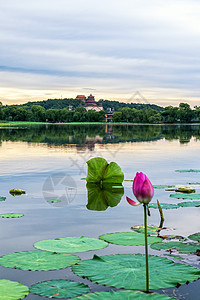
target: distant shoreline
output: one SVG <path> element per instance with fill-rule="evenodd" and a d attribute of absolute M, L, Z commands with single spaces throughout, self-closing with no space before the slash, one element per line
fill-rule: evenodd
<path fill-rule="evenodd" d="M 31 126 L 46 125 L 44 126 L 53 125 L 62 125 L 60 126 L 67 125 L 151 125 L 155 126 L 166 125 L 200 125 L 200 123 L 178 123 L 180 122 L 174 123 L 139 123 L 121 122 L 70 122 L 62 123 L 40 122 L 13 121 L 11 122 L 0 122 L 0 129 L 2 128 L 6 129 L 6 127 L 11 128 L 22 127 Z"/>

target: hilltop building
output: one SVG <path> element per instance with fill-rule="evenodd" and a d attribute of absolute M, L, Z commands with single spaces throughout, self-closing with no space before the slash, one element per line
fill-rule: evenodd
<path fill-rule="evenodd" d="M 95 98 L 91 93 L 86 99 L 85 95 L 77 95 L 76 99 L 83 101 L 85 104 L 83 106 L 87 111 L 90 110 L 94 110 L 98 112 L 99 111 L 103 110 L 103 107 L 101 103 L 97 103 L 95 100 Z"/>
<path fill-rule="evenodd" d="M 76 98 L 76 100 L 80 100 L 85 103 L 86 101 L 86 96 L 84 95 L 77 95 Z"/>

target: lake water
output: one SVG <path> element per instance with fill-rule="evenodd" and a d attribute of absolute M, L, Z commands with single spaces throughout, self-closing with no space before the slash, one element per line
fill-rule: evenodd
<path fill-rule="evenodd" d="M 56 125 L 54 126 L 37 126 L 27 129 L 0 129 L 0 196 L 6 196 L 7 200 L 0 203 L 1 214 L 10 212 L 23 213 L 24 217 L 16 219 L 0 219 L 0 232 L 1 240 L 0 255 L 21 251 L 34 250 L 33 244 L 37 241 L 44 239 L 72 236 L 84 236 L 98 238 L 99 235 L 112 232 L 129 231 L 131 226 L 143 224 L 143 207 L 131 207 L 125 200 L 126 195 L 132 198 L 131 181 L 124 181 L 124 195 L 118 205 L 103 211 L 87 210 L 87 191 L 85 178 L 87 174 L 87 166 L 86 161 L 93 157 L 102 156 L 109 162 L 114 161 L 118 163 L 125 175 L 125 179 L 133 179 L 136 173 L 140 171 L 146 174 L 154 185 L 163 185 L 186 184 L 190 182 L 200 182 L 200 173 L 179 173 L 174 170 L 187 169 L 200 169 L 200 129 L 199 125 L 162 126 L 158 125 L 123 125 L 119 126 L 93 125 L 77 126 Z M 73 274 L 71 268 L 55 271 L 25 271 L 0 267 L 1 278 L 21 282 L 27 286 L 40 281 L 54 279 L 66 279 L 79 281 L 88 284 L 92 291 L 109 290 L 110 288 L 92 283 Z M 164 210 L 165 221 L 164 226 L 171 229 L 167 233 L 187 236 L 200 230 L 199 212 L 200 208 L 181 208 L 172 210 Z M 179 288 L 173 288 L 157 291 L 180 299 L 197 300 L 199 293 L 199 280 Z M 102 255 L 120 253 L 144 253 L 144 247 L 137 246 L 133 247 L 110 245 L 105 249 L 78 254 L 83 259 L 92 258 L 94 254 Z M 176 199 L 169 199 L 170 193 L 156 188 L 152 202 L 156 202 L 158 198 L 160 202 L 177 203 Z M 157 210 L 151 208 L 151 215 L 148 219 L 149 224 L 159 225 L 160 218 Z M 11 196 L 8 191 L 13 188 L 19 188 L 26 191 L 26 195 L 15 197 Z M 185 255 L 187 263 L 199 267 L 199 258 L 194 255 Z M 45 299 L 42 297 L 30 294 L 26 299 Z M 149 248 L 150 254 L 160 255 L 165 252 L 159 252 Z M 62 200 L 57 203 L 49 203 L 48 200 L 54 198 Z"/>

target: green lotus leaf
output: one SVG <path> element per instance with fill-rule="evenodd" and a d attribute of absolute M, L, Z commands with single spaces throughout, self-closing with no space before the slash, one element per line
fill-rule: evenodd
<path fill-rule="evenodd" d="M 117 233 L 113 233 L 105 234 L 100 236 L 99 239 L 105 240 L 105 241 L 113 244 L 122 245 L 136 246 L 137 245 L 145 245 L 145 237 L 143 233 L 133 232 L 115 232 Z M 148 239 L 148 244 L 151 244 L 160 242 L 161 240 L 160 238 L 152 236 L 149 236 Z"/>
<path fill-rule="evenodd" d="M 180 207 L 199 207 L 200 205 L 200 201 L 191 201 L 189 202 L 183 202 L 176 204 Z"/>
<path fill-rule="evenodd" d="M 45 281 L 34 284 L 30 287 L 30 291 L 31 293 L 46 297 L 53 298 L 69 298 L 78 296 L 88 292 L 89 291 L 89 287 L 82 283 L 77 282 L 68 280 L 48 280 L 50 281 Z"/>
<path fill-rule="evenodd" d="M 0 217 L 3 218 L 17 218 L 25 216 L 23 215 L 25 214 L 13 213 L 7 213 L 5 214 L 0 214 Z"/>
<path fill-rule="evenodd" d="M 118 186 L 120 188 L 113 187 L 112 185 L 108 184 L 101 186 L 99 184 L 91 183 L 87 183 L 86 188 L 87 186 L 88 196 L 88 200 L 87 209 L 92 210 L 98 211 L 102 211 L 106 210 L 109 206 L 112 207 L 117 206 L 121 200 L 122 197 L 124 193 L 124 189 L 122 185 Z"/>
<path fill-rule="evenodd" d="M 193 183 L 187 183 L 190 185 L 200 185 L 200 182 L 195 182 Z"/>
<path fill-rule="evenodd" d="M 158 243 L 151 245 L 151 248 L 157 250 L 162 250 L 160 249 L 166 250 L 170 250 L 175 249 L 181 253 L 194 253 L 200 248 L 200 244 L 195 243 L 191 243 L 173 242 L 160 242 L 162 243 Z"/>
<path fill-rule="evenodd" d="M 163 294 L 151 293 L 147 294 L 147 293 L 140 291 L 124 290 L 120 290 L 114 291 L 112 290 L 108 292 L 99 292 L 91 293 L 74 298 L 71 300 L 75 299 L 80 300 L 86 300 L 84 299 L 91 300 L 107 300 L 105 299 L 114 300 L 144 300 L 152 300 L 166 300 L 175 299 Z"/>
<path fill-rule="evenodd" d="M 62 201 L 60 200 L 47 200 L 47 202 L 52 203 L 58 203 Z"/>
<path fill-rule="evenodd" d="M 193 172 L 200 172 L 200 170 L 190 169 L 186 170 L 175 170 L 175 172 L 186 173 L 187 173 L 190 172 L 188 173 Z"/>
<path fill-rule="evenodd" d="M 117 163 L 113 162 L 111 162 L 106 169 L 103 178 L 103 184 L 107 183 L 111 183 L 120 184 L 122 183 L 124 179 L 124 175 L 121 169 Z"/>
<path fill-rule="evenodd" d="M 177 192 L 184 193 L 188 194 L 195 193 L 195 189 L 191 188 L 181 187 L 177 188 L 175 188 L 174 191 Z"/>
<path fill-rule="evenodd" d="M 8 192 L 13 196 L 19 196 L 23 194 L 27 194 L 26 193 L 24 190 L 18 189 L 12 189 Z"/>
<path fill-rule="evenodd" d="M 44 251 L 32 250 L 34 251 L 27 251 L 8 254 L 0 257 L 0 266 L 1 266 L 18 269 L 26 270 L 39 271 L 56 270 L 68 267 L 76 263 L 80 260 L 80 258 L 74 255 L 67 254 L 55 253 Z"/>
<path fill-rule="evenodd" d="M 1 279 L 0 282 L 0 299 L 3 300 L 17 300 L 22 299 L 28 295 L 29 294 L 29 290 L 28 287 L 20 283 L 13 281 Z"/>
<path fill-rule="evenodd" d="M 160 189 L 171 188 L 174 186 L 172 185 L 154 185 L 152 186 L 156 189 Z"/>
<path fill-rule="evenodd" d="M 154 225 L 147 225 L 147 233 L 149 236 L 152 235 L 157 235 L 157 233 L 158 227 Z M 135 225 L 137 226 L 132 226 L 131 229 L 139 233 L 143 233 L 145 232 L 144 227 L 144 225 Z"/>
<path fill-rule="evenodd" d="M 179 206 L 175 204 L 161 203 L 160 204 L 161 208 L 164 209 L 175 209 L 179 208 Z M 158 207 L 157 203 L 150 203 L 149 206 L 149 208 L 152 208 L 157 209 Z"/>
<path fill-rule="evenodd" d="M 88 174 L 86 178 L 86 181 L 92 183 L 98 183 L 102 184 L 109 183 L 116 184 L 120 184 L 122 183 L 124 179 L 124 175 L 121 169 L 117 163 L 113 162 L 112 161 L 109 165 L 106 160 L 100 157 L 95 157 L 97 158 L 93 158 L 88 161 L 87 160 L 88 168 Z"/>
<path fill-rule="evenodd" d="M 45 240 L 40 241 L 35 243 L 34 246 L 39 249 L 42 250 L 61 253 L 68 253 L 83 252 L 92 250 L 96 250 L 104 248 L 108 245 L 107 243 L 101 240 L 93 238 L 89 238 L 82 236 L 80 237 L 69 237 L 53 239 Z"/>
<path fill-rule="evenodd" d="M 0 196 L 0 201 L 5 201 L 6 199 L 6 197 L 4 197 Z"/>
<path fill-rule="evenodd" d="M 180 199 L 200 199 L 200 194 L 187 194 L 178 193 L 174 194 L 171 194 L 170 196 L 171 198 Z"/>
<path fill-rule="evenodd" d="M 189 239 L 200 242 L 200 232 L 193 234 L 188 236 Z"/>
<path fill-rule="evenodd" d="M 93 259 L 80 261 L 80 262 L 71 268 L 76 275 L 85 277 L 90 280 L 97 283 L 118 288 L 131 289 L 136 289 L 145 290 L 146 279 L 145 256 L 140 254 L 133 255 L 131 254 L 120 254 L 116 255 L 111 255 L 99 257 L 95 255 Z M 173 262 L 173 261 L 166 258 L 155 256 L 149 256 L 149 265 L 150 275 L 149 279 L 150 289 L 156 289 L 167 288 L 183 284 L 200 278 L 200 270 L 191 266 Z"/>

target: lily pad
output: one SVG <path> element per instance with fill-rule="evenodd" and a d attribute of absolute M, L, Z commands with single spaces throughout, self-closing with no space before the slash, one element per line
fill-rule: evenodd
<path fill-rule="evenodd" d="M 60 200 L 47 200 L 47 202 L 52 203 L 57 203 L 62 201 Z"/>
<path fill-rule="evenodd" d="M 161 203 L 160 204 L 161 208 L 164 209 L 175 209 L 179 208 L 179 206 L 175 204 Z M 149 208 L 152 208 L 157 209 L 158 207 L 157 203 L 150 203 L 149 206 Z"/>
<path fill-rule="evenodd" d="M 22 299 L 28 295 L 29 294 L 29 290 L 28 287 L 20 283 L 13 281 L 1 279 L 0 282 L 0 299 L 3 300 L 17 300 Z"/>
<path fill-rule="evenodd" d="M 160 189 L 171 188 L 174 186 L 172 185 L 154 185 L 152 186 L 156 189 Z"/>
<path fill-rule="evenodd" d="M 137 245 L 145 245 L 145 237 L 143 233 L 133 232 L 118 232 L 114 233 L 111 233 L 102 235 L 98 238 L 113 244 L 122 245 L 136 246 Z M 160 242 L 161 240 L 160 238 L 152 236 L 149 236 L 148 239 L 148 244 L 151 244 Z"/>
<path fill-rule="evenodd" d="M 194 253 L 200 248 L 200 244 L 195 243 L 191 243 L 173 242 L 162 242 L 160 243 L 159 243 L 151 245 L 151 248 L 156 250 L 160 250 L 162 249 L 167 250 L 171 250 L 175 249 L 182 253 Z"/>
<path fill-rule="evenodd" d="M 88 292 L 89 291 L 89 287 L 82 283 L 77 282 L 68 280 L 48 280 L 50 281 L 45 281 L 34 284 L 30 287 L 30 291 L 31 293 L 46 297 L 53 298 L 69 298 L 78 296 Z"/>
<path fill-rule="evenodd" d="M 140 254 L 133 255 L 131 254 L 120 254 L 116 255 L 111 255 L 99 257 L 95 255 L 93 259 L 80 261 L 80 262 L 72 267 L 73 271 L 76 275 L 85 277 L 94 282 L 101 284 L 118 288 L 131 289 L 137 289 L 144 290 L 146 281 L 145 256 Z M 155 256 L 149 256 L 150 284 L 150 289 L 156 289 L 167 288 L 193 281 L 200 278 L 200 270 L 189 265 L 185 265 L 178 263 L 176 263 L 166 258 Z"/>
<path fill-rule="evenodd" d="M 5 214 L 0 214 L 0 217 L 3 218 L 17 218 L 25 216 L 23 215 L 25 214 L 13 213 L 7 213 Z"/>
<path fill-rule="evenodd" d="M 157 233 L 158 227 L 154 225 L 147 225 L 147 233 L 149 236 L 152 235 L 157 235 Z M 143 233 L 145 232 L 144 225 L 135 225 L 137 226 L 132 226 L 131 229 L 139 233 Z"/>
<path fill-rule="evenodd" d="M 177 192 L 184 193 L 188 194 L 195 193 L 195 189 L 191 188 L 181 187 L 177 188 L 175 188 L 174 191 Z"/>
<path fill-rule="evenodd" d="M 170 196 L 171 198 L 180 199 L 200 199 L 200 194 L 187 194 L 178 193 L 174 194 L 171 194 Z"/>
<path fill-rule="evenodd" d="M 23 194 L 27 194 L 26 193 L 24 190 L 18 189 L 12 189 L 8 192 L 13 196 L 19 196 Z"/>
<path fill-rule="evenodd" d="M 104 248 L 108 245 L 107 243 L 101 240 L 93 238 L 89 238 L 82 236 L 80 237 L 69 237 L 53 239 L 39 241 L 34 244 L 35 247 L 41 250 L 56 252 L 61 253 L 68 253 L 83 252 L 92 250 L 96 250 Z"/>
<path fill-rule="evenodd" d="M 190 172 L 188 173 L 193 172 L 200 172 L 200 170 L 190 169 L 186 170 L 175 170 L 175 172 L 186 173 L 187 173 Z"/>
<path fill-rule="evenodd" d="M 200 205 L 200 201 L 191 201 L 189 202 L 183 202 L 176 204 L 180 207 L 199 207 Z"/>
<path fill-rule="evenodd" d="M 0 201 L 5 201 L 6 199 L 6 197 L 4 197 L 0 196 Z"/>
<path fill-rule="evenodd" d="M 116 300 L 138 300 L 142 299 L 146 300 L 150 299 L 154 300 L 166 300 L 175 299 L 163 294 L 154 293 L 150 293 L 148 294 L 144 292 L 140 291 L 124 290 L 120 290 L 114 291 L 112 290 L 108 292 L 99 292 L 91 293 L 74 298 L 71 300 L 75 299 L 80 300 L 86 300 L 84 299 L 91 300 L 103 300 L 107 299 Z"/>
<path fill-rule="evenodd" d="M 189 239 L 200 242 L 200 232 L 193 234 L 188 236 Z"/>
<path fill-rule="evenodd" d="M 100 184 L 91 183 L 87 183 L 86 188 L 87 186 L 88 196 L 88 202 L 87 206 L 86 206 L 88 210 L 100 211 L 104 211 L 105 210 L 110 206 L 110 207 L 114 207 L 118 205 L 124 193 L 124 189 L 122 185 L 118 186 L 118 188 L 114 187 L 113 186 L 109 184 L 101 186 L 100 185 Z"/>
<path fill-rule="evenodd" d="M 56 270 L 69 267 L 70 266 L 76 263 L 80 260 L 80 258 L 74 255 L 57 253 L 42 251 L 32 250 L 34 251 L 27 251 L 8 254 L 0 257 L 0 265 L 6 267 L 25 270 L 39 271 Z"/>
<path fill-rule="evenodd" d="M 86 181 L 92 183 L 99 183 L 103 184 L 108 183 L 116 184 L 120 184 L 122 183 L 124 179 L 124 175 L 121 169 L 117 163 L 113 162 L 112 161 L 109 165 L 106 160 L 100 157 L 95 157 L 97 158 L 93 158 L 88 161 L 87 160 L 88 168 L 88 174 L 86 178 Z"/>

